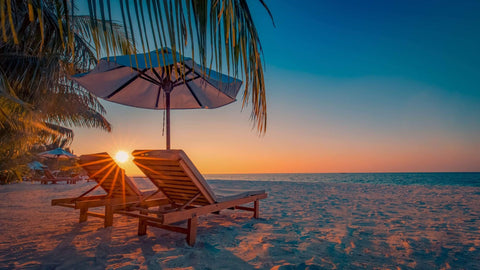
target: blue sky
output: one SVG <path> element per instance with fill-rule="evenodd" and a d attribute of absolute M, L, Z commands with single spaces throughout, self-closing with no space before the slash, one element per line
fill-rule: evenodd
<path fill-rule="evenodd" d="M 272 32 L 269 26 L 268 17 L 260 15 L 261 10 L 255 12 L 255 17 L 261 18 L 258 22 L 268 64 L 277 67 L 336 78 L 374 75 L 400 77 L 427 82 L 432 85 L 454 89 L 460 87 L 470 88 L 479 74 L 479 69 L 474 65 L 480 61 L 480 56 L 477 52 L 480 39 L 478 32 L 480 21 L 478 14 L 480 7 L 479 1 L 459 1 L 452 5 L 450 1 L 303 1 L 299 3 L 295 1 L 272 1 L 270 7 L 275 17 L 277 28 Z M 292 63 L 301 64 L 292 68 Z"/>
<path fill-rule="evenodd" d="M 249 119 L 250 107 L 242 111 L 239 103 L 218 110 L 173 112 L 172 143 L 174 147 L 183 149 L 197 160 L 201 171 L 206 172 L 337 172 L 387 171 L 480 171 L 480 69 L 478 65 L 480 61 L 480 1 L 266 1 L 274 16 L 276 28 L 258 2 L 251 0 L 250 3 L 264 49 L 269 118 L 267 134 L 259 137 L 251 128 Z M 105 102 L 114 130 L 111 134 L 90 130 L 79 129 L 73 147 L 79 154 L 94 151 L 84 143 L 92 136 L 108 141 L 123 141 L 122 134 L 131 134 L 143 130 L 149 134 L 161 134 L 161 113 L 135 109 Z M 164 137 L 150 140 L 140 139 L 130 143 L 131 147 L 162 148 Z M 279 162 L 281 156 L 304 157 L 305 162 Z M 228 158 L 233 163 L 219 168 L 215 163 Z M 104 150 L 112 152 L 123 146 L 117 144 Z M 197 135 L 187 136 L 193 126 Z"/>

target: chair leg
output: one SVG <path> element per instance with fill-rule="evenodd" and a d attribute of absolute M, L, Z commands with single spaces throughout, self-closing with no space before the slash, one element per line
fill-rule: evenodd
<path fill-rule="evenodd" d="M 113 209 L 112 205 L 107 204 L 106 206 L 105 204 L 105 215 L 104 228 L 109 227 L 113 225 Z"/>
<path fill-rule="evenodd" d="M 142 235 L 146 235 L 147 231 L 147 223 L 145 218 L 141 217 L 139 217 L 138 235 L 140 236 Z M 140 211 L 140 214 L 144 215 L 148 215 L 148 212 L 144 211 Z"/>
<path fill-rule="evenodd" d="M 88 208 L 82 207 L 84 208 L 80 208 L 80 212 L 79 223 L 86 222 L 88 217 L 87 212 L 88 212 Z"/>
<path fill-rule="evenodd" d="M 257 218 L 258 220 L 259 216 L 259 200 L 255 200 L 254 203 L 254 218 Z"/>
<path fill-rule="evenodd" d="M 188 228 L 187 239 L 187 243 L 191 246 L 193 246 L 195 244 L 197 229 L 197 225 L 198 219 L 196 216 L 188 220 Z"/>

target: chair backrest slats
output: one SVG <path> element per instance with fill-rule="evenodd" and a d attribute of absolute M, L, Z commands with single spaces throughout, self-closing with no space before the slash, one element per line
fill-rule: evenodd
<path fill-rule="evenodd" d="M 88 176 L 99 184 L 110 197 L 115 198 L 135 196 L 137 197 L 141 196 L 141 192 L 132 181 L 131 179 L 126 176 L 124 170 L 118 166 L 110 156 L 106 153 L 99 153 L 95 154 L 85 155 L 80 156 L 79 165 L 87 172 Z"/>
<path fill-rule="evenodd" d="M 194 205 L 206 205 L 214 203 L 216 199 L 214 193 L 211 191 L 203 177 L 198 171 L 193 164 L 182 150 L 137 150 L 133 152 L 134 162 L 151 181 L 158 188 L 172 201 L 177 204 L 182 205 L 189 202 L 199 193 L 200 193 L 191 204 Z"/>

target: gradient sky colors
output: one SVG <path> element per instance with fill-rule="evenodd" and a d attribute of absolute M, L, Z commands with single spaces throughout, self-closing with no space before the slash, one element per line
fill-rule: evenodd
<path fill-rule="evenodd" d="M 383 172 L 480 171 L 480 15 L 480 1 L 460 1 L 266 1 L 275 17 L 276 29 L 260 5 L 252 0 L 251 4 L 262 42 L 265 55 L 268 102 L 268 129 L 266 135 L 259 137 L 249 121 L 250 107 L 241 110 L 240 102 L 215 110 L 189 110 L 172 112 L 172 148 L 183 148 L 202 173 L 339 172 Z M 163 111 L 151 111 L 103 102 L 108 112 L 107 116 L 113 125 L 112 133 L 91 129 L 75 129 L 75 139 L 72 147 L 76 154 L 82 154 L 108 151 L 113 157 L 118 150 L 132 151 L 136 149 L 163 149 L 165 145 L 162 129 Z M 132 166 L 125 165 L 128 174 L 139 174 Z"/>

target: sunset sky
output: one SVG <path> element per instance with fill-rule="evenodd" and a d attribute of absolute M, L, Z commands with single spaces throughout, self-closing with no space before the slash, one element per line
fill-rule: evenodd
<path fill-rule="evenodd" d="M 288 1 L 266 1 L 274 16 L 276 28 L 257 1 L 250 2 L 261 39 L 266 61 L 265 71 L 267 90 L 268 122 L 267 133 L 260 137 L 249 120 L 251 107 L 241 108 L 242 87 L 236 103 L 214 110 L 192 110 L 172 111 L 172 148 L 184 150 L 202 173 L 290 173 L 313 172 L 419 172 L 442 171 L 480 171 L 480 1 L 427 1 Z M 163 111 L 144 110 L 102 101 L 107 111 L 107 117 L 114 127 L 111 133 L 93 129 L 74 129 L 75 137 L 72 147 L 77 155 L 107 151 L 113 156 L 119 150 L 130 152 L 136 149 L 164 149 L 165 138 L 162 134 Z M 132 165 L 126 164 L 127 173 L 132 175 L 141 174 Z"/>

